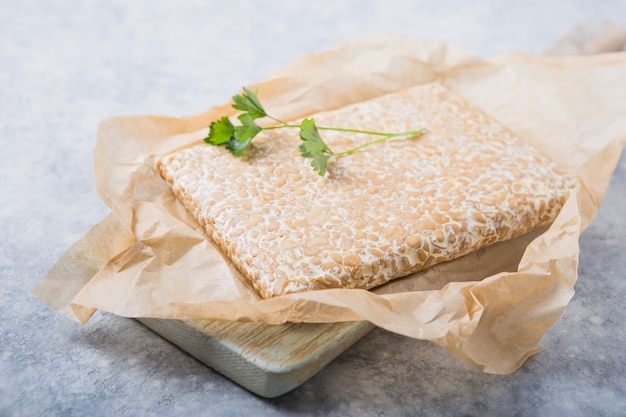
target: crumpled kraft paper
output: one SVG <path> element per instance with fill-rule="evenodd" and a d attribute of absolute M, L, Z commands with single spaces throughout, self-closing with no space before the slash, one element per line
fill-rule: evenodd
<path fill-rule="evenodd" d="M 153 168 L 157 156 L 202 142 L 211 121 L 234 112 L 229 102 L 198 115 L 183 118 L 145 116 L 109 118 L 101 123 L 95 150 L 95 170 L 98 192 L 112 212 L 67 251 L 33 292 L 56 311 L 83 323 L 99 308 L 122 316 L 283 323 L 287 321 L 326 322 L 367 320 L 378 326 L 406 336 L 428 340 L 448 348 L 453 355 L 491 373 L 511 373 L 535 352 L 542 337 L 559 317 L 573 295 L 576 282 L 580 233 L 594 218 L 626 140 L 626 54 L 618 53 L 586 57 L 550 58 L 508 53 L 485 61 L 445 42 L 393 36 L 383 36 L 352 41 L 316 55 L 309 55 L 281 69 L 270 78 L 252 85 L 269 112 L 286 121 L 436 80 L 444 84 L 534 145 L 579 179 L 579 185 L 551 227 L 493 246 L 370 291 L 333 289 L 292 294 L 262 301 L 237 271 L 222 256 Z"/>

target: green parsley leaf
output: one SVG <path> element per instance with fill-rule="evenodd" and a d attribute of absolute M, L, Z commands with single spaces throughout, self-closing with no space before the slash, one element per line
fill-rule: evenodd
<path fill-rule="evenodd" d="M 300 126 L 300 137 L 303 142 L 299 147 L 302 157 L 308 158 L 312 159 L 311 165 L 314 170 L 318 172 L 320 176 L 324 176 L 327 168 L 327 163 L 333 153 L 320 136 L 317 128 L 314 119 L 304 119 Z"/>
<path fill-rule="evenodd" d="M 224 116 L 217 121 L 212 122 L 209 129 L 209 134 L 204 140 L 207 144 L 218 145 L 224 144 L 233 138 L 235 133 L 234 127 L 228 117 Z"/>
<path fill-rule="evenodd" d="M 246 139 L 242 141 L 236 139 L 232 139 L 227 143 L 226 147 L 233 155 L 237 156 L 241 156 L 251 143 L 253 136 L 251 136 Z"/>
<path fill-rule="evenodd" d="M 262 129 L 261 127 L 257 125 L 252 117 L 249 114 L 245 113 L 238 117 L 238 118 L 242 124 L 241 126 L 236 126 L 234 129 L 234 138 L 242 142 L 246 140 L 250 137 L 256 136 Z"/>
<path fill-rule="evenodd" d="M 233 98 L 234 103 L 232 107 L 238 110 L 241 110 L 248 113 L 253 119 L 255 119 L 268 116 L 265 110 L 258 99 L 257 93 L 243 87 L 244 94 L 236 95 Z"/>
<path fill-rule="evenodd" d="M 249 114 L 245 113 L 238 117 L 242 124 L 241 126 L 234 126 L 234 137 L 228 142 L 227 149 L 237 156 L 241 155 L 249 145 L 254 137 L 263 129 L 256 124 L 253 118 Z"/>

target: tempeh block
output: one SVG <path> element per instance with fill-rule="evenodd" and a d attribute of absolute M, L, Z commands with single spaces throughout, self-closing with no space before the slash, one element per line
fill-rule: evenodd
<path fill-rule="evenodd" d="M 297 129 L 264 130 L 255 138 L 253 150 L 244 158 L 235 157 L 225 149 L 204 144 L 191 147 L 160 158 L 158 168 L 175 193 L 211 237 L 264 298 L 295 292 L 329 288 L 355 288 L 368 289 L 466 254 L 479 248 L 523 234 L 553 221 L 574 185 L 574 181 L 545 156 L 513 135 L 510 131 L 438 83 L 431 83 L 313 116 L 318 126 L 331 126 L 391 132 L 428 128 L 427 134 L 413 139 L 393 139 L 344 157 L 331 158 L 326 176 L 320 177 L 299 154 L 300 141 Z M 372 139 L 358 134 L 320 131 L 325 141 L 336 153 Z"/>

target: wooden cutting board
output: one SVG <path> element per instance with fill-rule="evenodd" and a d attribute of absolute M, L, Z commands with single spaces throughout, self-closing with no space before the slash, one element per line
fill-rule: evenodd
<path fill-rule="evenodd" d="M 239 385 L 261 396 L 269 398 L 279 396 L 297 387 L 342 353 L 375 327 L 366 321 L 323 324 L 309 323 L 289 323 L 281 325 L 270 325 L 262 323 L 244 323 L 201 320 L 185 321 L 166 319 L 143 318 L 138 320 L 152 330 Z M 626 42 L 626 31 L 613 23 L 596 19 L 589 19 L 578 26 L 547 51 L 549 55 L 580 55 L 621 50 Z"/>
<path fill-rule="evenodd" d="M 262 323 L 244 323 L 200 320 L 196 321 L 186 321 L 144 318 L 139 320 L 149 328 L 220 373 L 247 389 L 263 397 L 272 398 L 283 394 L 297 387 L 342 353 L 371 330 L 374 326 L 367 322 L 349 322 L 324 324 L 310 323 L 288 323 L 280 325 L 269 325 Z"/>

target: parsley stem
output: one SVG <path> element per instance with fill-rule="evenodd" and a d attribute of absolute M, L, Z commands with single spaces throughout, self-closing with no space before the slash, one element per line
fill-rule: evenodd
<path fill-rule="evenodd" d="M 268 130 L 275 129 L 283 127 L 287 127 L 291 128 L 298 127 L 300 126 L 296 125 L 289 124 L 268 114 L 265 114 L 265 118 L 266 117 L 275 121 L 280 124 L 275 126 L 265 127 L 262 129 Z"/>
<path fill-rule="evenodd" d="M 392 132 L 394 133 L 386 132 L 371 131 L 365 130 L 353 129 L 345 128 L 331 127 L 317 126 L 318 131 L 319 130 L 345 132 L 363 134 L 368 135 L 381 136 L 385 137 L 377 140 L 377 142 L 393 137 L 406 136 L 411 136 L 420 134 L 425 132 L 425 127 L 417 130 L 402 132 Z"/>
<path fill-rule="evenodd" d="M 342 156 L 351 154 L 364 148 L 371 145 L 382 142 L 395 137 L 416 136 L 420 135 L 426 132 L 426 128 L 421 128 L 421 129 L 410 131 L 404 132 L 392 133 L 370 132 L 357 130 L 357 131 L 347 129 L 343 129 L 340 131 L 348 131 L 358 133 L 362 133 L 379 135 L 383 137 L 370 141 L 356 147 L 340 152 L 332 152 L 332 156 Z M 322 127 L 318 127 L 318 129 L 322 130 Z M 333 128 L 325 130 L 335 130 Z"/>
<path fill-rule="evenodd" d="M 338 152 L 329 151 L 332 156 L 343 156 L 351 154 L 371 145 L 383 142 L 389 139 L 397 137 L 411 137 L 420 135 L 426 132 L 426 128 L 402 132 L 393 132 L 395 133 L 373 131 L 345 128 L 334 127 L 316 126 L 318 130 L 345 132 L 369 135 L 380 136 L 380 138 L 370 141 L 356 147 L 344 151 Z M 283 128 L 301 128 L 301 125 L 289 124 L 273 117 L 268 115 L 265 116 L 280 124 L 261 128 L 264 130 L 273 130 Z"/>
<path fill-rule="evenodd" d="M 272 130 L 284 128 L 300 128 L 300 125 L 289 124 L 278 120 L 273 118 L 271 119 L 274 120 L 282 124 L 270 126 L 264 127 L 262 127 L 262 130 Z"/>
<path fill-rule="evenodd" d="M 318 130 L 332 131 L 353 133 L 377 136 L 382 136 L 382 138 L 367 143 L 365 146 L 370 143 L 377 143 L 393 137 L 414 136 L 425 133 L 426 129 L 424 128 L 410 131 L 400 132 L 382 132 L 365 130 L 345 128 L 321 126 L 316 126 Z M 271 126 L 263 127 L 262 130 L 273 130 L 283 128 L 300 128 L 300 125 L 290 124 L 274 118 L 270 116 L 266 116 L 281 124 Z"/>

